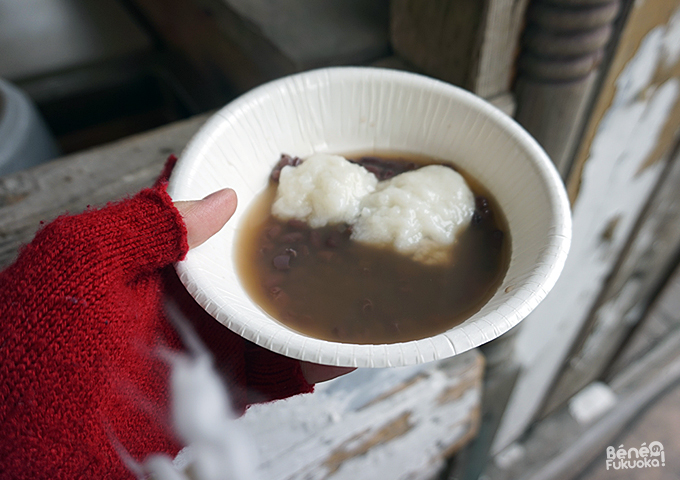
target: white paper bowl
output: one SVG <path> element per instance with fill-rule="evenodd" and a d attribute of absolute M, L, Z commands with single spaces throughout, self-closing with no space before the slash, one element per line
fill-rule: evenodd
<path fill-rule="evenodd" d="M 422 76 L 399 71 L 370 68 L 342 67 L 312 71 L 280 79 L 254 89 L 217 112 L 194 137 L 183 152 L 170 180 L 169 192 L 174 200 L 199 199 L 225 186 L 236 189 L 240 207 L 225 228 L 200 247 L 190 251 L 185 260 L 177 265 L 180 279 L 199 304 L 218 321 L 250 341 L 284 355 L 320 364 L 366 367 L 406 366 L 450 357 L 494 339 L 516 325 L 534 309 L 554 285 L 567 257 L 571 233 L 571 221 L 565 189 L 549 158 L 528 133 L 506 115 L 479 98 L 459 88 Z M 341 153 L 372 150 L 424 154 L 453 161 L 480 181 L 495 195 L 509 222 L 512 248 L 510 267 L 499 290 L 477 314 L 447 332 L 421 340 L 386 345 L 360 345 L 329 342 L 302 335 L 278 323 L 252 302 L 241 285 L 234 268 L 234 239 L 251 199 L 265 188 L 271 170 L 282 152 L 303 157 L 318 152 Z"/>

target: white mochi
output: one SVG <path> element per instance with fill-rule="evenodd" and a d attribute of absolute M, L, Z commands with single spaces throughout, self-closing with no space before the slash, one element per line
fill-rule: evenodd
<path fill-rule="evenodd" d="M 351 238 L 359 242 L 388 247 L 424 263 L 433 264 L 449 261 L 453 245 L 462 231 L 470 224 L 475 207 L 474 195 L 461 175 L 451 168 L 439 165 L 432 165 L 404 173 L 382 182 L 364 168 L 337 155 L 315 154 L 296 167 L 286 166 L 281 171 L 276 199 L 272 208 L 273 215 L 282 220 L 296 219 L 306 222 L 311 228 L 319 228 L 328 224 L 347 223 L 353 226 Z"/>
<path fill-rule="evenodd" d="M 378 184 L 375 191 L 362 199 L 360 215 L 353 226 L 352 239 L 366 243 L 380 245 L 390 245 L 399 252 L 410 255 L 415 259 L 427 263 L 437 263 L 448 260 L 451 246 L 457 237 L 470 223 L 475 207 L 474 195 L 461 175 L 450 168 L 438 165 L 431 165 L 395 176 L 391 179 Z"/>
<path fill-rule="evenodd" d="M 312 228 L 319 228 L 329 224 L 345 222 L 350 224 L 354 222 L 359 213 L 361 200 L 376 188 L 377 178 L 361 166 L 350 162 L 340 156 L 324 154 L 316 154 L 309 157 L 297 167 L 286 166 L 281 171 L 276 199 L 272 208 L 273 215 L 282 220 L 296 219 L 304 221 Z"/>

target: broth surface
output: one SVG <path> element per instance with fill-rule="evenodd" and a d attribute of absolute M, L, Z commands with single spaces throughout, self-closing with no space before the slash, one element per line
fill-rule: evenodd
<path fill-rule="evenodd" d="M 308 336 L 336 342 L 367 344 L 395 343 L 420 339 L 441 333 L 460 323 L 478 311 L 495 292 L 502 281 L 509 263 L 510 241 L 507 226 L 501 210 L 489 192 L 467 174 L 456 168 L 464 177 L 476 197 L 476 209 L 471 222 L 452 247 L 451 262 L 440 265 L 426 265 L 390 249 L 363 244 L 349 239 L 352 227 L 342 224 L 313 229 L 298 220 L 282 221 L 272 216 L 271 207 L 276 195 L 278 175 L 273 176 L 266 190 L 258 196 L 244 217 L 236 241 L 236 262 L 239 276 L 248 294 L 268 314 L 290 328 Z M 348 157 L 367 166 L 382 180 L 402 171 L 440 162 L 409 156 L 380 155 L 368 157 Z"/>

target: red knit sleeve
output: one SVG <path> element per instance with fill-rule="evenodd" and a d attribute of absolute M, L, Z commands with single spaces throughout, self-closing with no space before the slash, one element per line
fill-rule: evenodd
<path fill-rule="evenodd" d="M 228 386 L 234 412 L 239 415 L 244 413 L 248 406 L 257 403 L 261 403 L 284 398 L 301 393 L 311 393 L 313 389 L 303 376 L 299 361 L 274 353 L 245 340 L 216 321 L 195 302 L 181 284 L 175 273 L 171 271 L 165 276 L 167 293 L 176 308 L 174 310 L 181 321 L 188 321 L 214 357 L 216 367 Z"/>
<path fill-rule="evenodd" d="M 0 274 L 0 479 L 23 479 L 132 478 L 122 463 L 114 445 L 119 444 L 138 460 L 153 452 L 176 453 L 179 447 L 172 434 L 168 416 L 167 366 L 158 356 L 159 347 L 179 348 L 180 342 L 163 313 L 163 297 L 169 265 L 183 258 L 187 250 L 185 225 L 162 184 L 124 201 L 78 215 L 61 217 L 39 231 L 32 243 L 23 248 L 16 262 Z M 270 376 L 265 373 L 251 373 L 246 343 L 213 320 L 209 328 L 220 327 L 212 340 L 216 344 L 218 361 L 231 360 L 233 364 L 221 367 L 247 391 L 251 388 L 248 378 L 265 376 L 264 385 L 252 384 L 267 393 L 260 398 L 266 400 L 311 390 L 300 374 L 299 363 L 282 357 L 272 360 L 282 366 Z M 250 403 L 245 392 L 239 408 Z"/>
<path fill-rule="evenodd" d="M 167 422 L 166 366 L 153 354 L 158 345 L 177 345 L 174 334 L 167 324 L 160 321 L 161 280 L 158 269 L 182 258 L 187 250 L 185 227 L 179 214 L 162 187 L 146 190 L 126 201 L 74 216 L 63 216 L 41 229 L 32 243 L 23 248 L 16 262 L 0 274 L 0 421 L 0 475 L 5 478 L 124 478 L 128 476 L 109 440 L 114 437 L 135 456 L 144 455 L 144 445 L 162 451 L 176 450 Z"/>

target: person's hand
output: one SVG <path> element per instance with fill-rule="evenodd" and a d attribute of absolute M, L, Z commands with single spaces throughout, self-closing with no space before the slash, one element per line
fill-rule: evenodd
<path fill-rule="evenodd" d="M 187 230 L 187 240 L 190 248 L 195 248 L 207 240 L 221 229 L 232 216 L 237 206 L 237 198 L 235 192 L 231 189 L 224 189 L 213 193 L 198 201 L 186 201 L 176 202 L 175 206 L 183 217 Z M 320 365 L 307 362 L 300 362 L 303 375 L 308 383 L 313 384 L 329 380 L 353 371 L 355 368 L 345 367 L 339 367 Z"/>
<path fill-rule="evenodd" d="M 236 209 L 237 205 L 237 200 L 236 193 L 231 189 L 223 189 L 213 193 L 198 201 L 181 201 L 174 204 L 181 214 L 184 220 L 187 231 L 187 241 L 190 249 L 198 246 L 203 243 L 220 230 L 232 216 Z"/>

